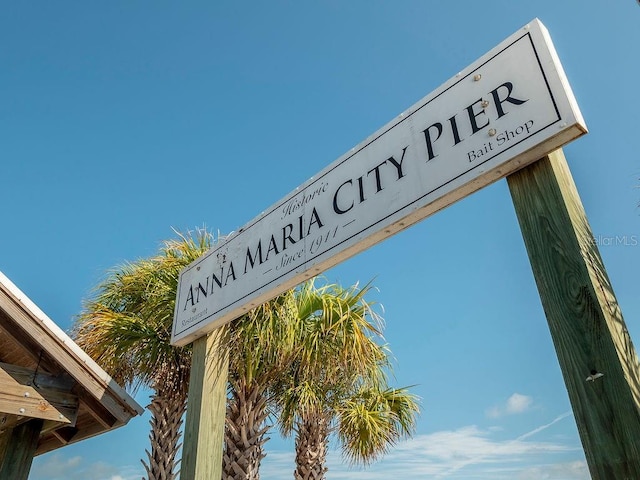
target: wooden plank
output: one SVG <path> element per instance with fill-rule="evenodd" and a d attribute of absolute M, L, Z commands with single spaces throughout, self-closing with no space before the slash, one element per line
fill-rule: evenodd
<path fill-rule="evenodd" d="M 65 445 L 71 442 L 71 441 L 77 434 L 79 430 L 75 427 L 63 427 L 59 428 L 52 432 L 55 437 L 63 444 Z"/>
<path fill-rule="evenodd" d="M 106 408 L 100 401 L 96 399 L 84 390 L 82 391 L 78 391 L 78 395 L 81 402 L 91 417 L 101 425 L 103 426 L 105 430 L 110 430 L 116 427 L 119 423 L 120 419 L 113 415 L 111 411 Z"/>
<path fill-rule="evenodd" d="M 0 336 L 3 340 L 3 347 L 7 346 L 11 346 L 7 352 L 3 351 L 1 361 L 8 363 L 36 368 L 39 364 L 40 369 L 52 374 L 56 374 L 64 371 L 34 340 L 23 328 L 24 318 L 14 320 L 6 310 L 2 307 L 3 303 L 2 291 L 0 288 Z M 19 326 L 16 326 L 16 322 L 19 322 Z"/>
<path fill-rule="evenodd" d="M 513 201 L 557 354 L 591 475 L 593 480 L 640 479 L 640 369 L 637 357 L 578 194 L 562 151 L 558 150 L 507 178 Z M 595 379 L 593 373 L 602 373 L 601 377 Z"/>
<path fill-rule="evenodd" d="M 32 417 L 25 417 L 17 415 L 0 414 L 0 435 L 9 430 L 23 423 L 30 421 Z M 41 432 L 41 437 L 49 433 L 53 434 L 54 431 L 58 429 L 71 428 L 76 428 L 69 424 L 61 423 L 60 421 L 52 420 L 45 420 Z"/>
<path fill-rule="evenodd" d="M 99 379 L 74 357 L 68 349 L 64 347 L 56 337 L 29 314 L 20 304 L 16 304 L 12 298 L 0 288 L 0 309 L 6 313 L 6 318 L 0 315 L 0 320 L 12 322 L 2 328 L 6 331 L 32 355 L 33 359 L 38 360 L 41 351 L 46 352 L 41 361 L 46 364 L 48 370 L 56 368 L 67 372 L 80 383 L 95 397 L 111 403 L 110 398 L 106 391 L 103 380 Z M 51 357 L 55 359 L 54 365 L 50 365 Z M 117 409 L 122 409 L 119 405 Z"/>
<path fill-rule="evenodd" d="M 4 432 L 12 429 L 18 425 L 19 425 L 31 419 L 29 417 L 25 417 L 17 415 L 11 415 L 2 413 L 4 414 L 0 414 L 0 435 Z"/>
<path fill-rule="evenodd" d="M 64 440 L 56 435 L 57 431 L 48 433 L 45 435 L 41 436 L 35 455 L 38 456 L 61 447 L 68 443 L 76 443 L 81 441 L 101 434 L 105 432 L 104 427 L 97 423 L 91 423 L 84 427 L 77 427 L 77 432 L 72 436 L 68 436 L 69 441 Z M 63 434 L 72 433 L 71 431 L 65 432 L 66 427 L 62 428 Z"/>
<path fill-rule="evenodd" d="M 34 385 L 40 388 L 55 389 L 61 391 L 70 392 L 76 383 L 71 377 L 65 374 L 56 375 L 52 375 L 39 370 L 38 368 L 34 369 L 16 365 L 0 362 L 0 369 L 4 370 L 18 382 L 25 385 Z"/>
<path fill-rule="evenodd" d="M 6 315 L 0 315 L 0 326 L 21 345 L 25 346 L 32 345 L 34 354 L 42 350 L 54 359 L 59 368 L 66 372 L 77 381 L 113 415 L 117 418 L 117 424 L 126 424 L 130 418 L 142 412 L 137 410 L 138 405 L 131 405 L 118 396 L 111 389 L 118 385 L 113 381 L 102 377 L 73 351 L 72 341 L 68 344 L 54 333 L 50 327 L 45 326 L 42 319 L 35 318 L 31 312 L 8 291 L 4 285 L 0 284 L 0 310 Z M 46 357 L 42 361 L 49 361 Z"/>
<path fill-rule="evenodd" d="M 224 430 L 226 410 L 226 390 L 228 371 L 228 353 L 224 345 L 226 328 L 222 327 L 193 342 L 193 353 L 186 421 L 185 426 L 185 436 L 181 467 L 181 478 L 190 479 L 215 479 L 222 477 L 222 457 L 224 441 Z"/>
<path fill-rule="evenodd" d="M 33 419 L 12 429 L 8 439 L 7 448 L 4 449 L 4 454 L 0 459 L 0 479 L 23 480 L 27 480 L 43 423 L 43 419 Z"/>
<path fill-rule="evenodd" d="M 54 421 L 62 423 L 73 424 L 77 418 L 78 408 L 78 398 L 68 391 L 70 385 L 67 379 L 57 383 L 55 377 L 32 371 L 26 368 L 0 363 L 0 412 L 8 414 Z"/>

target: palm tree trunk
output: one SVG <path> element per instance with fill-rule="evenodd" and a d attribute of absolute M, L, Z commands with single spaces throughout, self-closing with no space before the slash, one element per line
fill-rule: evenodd
<path fill-rule="evenodd" d="M 180 447 L 179 443 L 181 434 L 180 430 L 183 420 L 183 416 L 186 409 L 187 398 L 186 394 L 177 393 L 162 395 L 156 392 L 152 397 L 151 404 L 146 407 L 153 414 L 150 421 L 151 429 L 149 437 L 151 444 L 151 452 L 145 449 L 148 459 L 148 463 L 141 459 L 149 480 L 175 480 L 177 477 L 175 456 Z"/>
<path fill-rule="evenodd" d="M 264 436 L 269 427 L 265 425 L 268 414 L 264 394 L 264 389 L 260 386 L 248 387 L 243 379 L 230 381 L 231 387 L 231 395 L 228 401 L 225 428 L 225 450 L 223 456 L 223 469 L 222 480 L 259 480 L 259 469 L 261 461 L 265 456 L 264 451 L 264 444 L 270 439 Z"/>
<path fill-rule="evenodd" d="M 326 458 L 328 449 L 329 427 L 329 423 L 326 417 L 319 415 L 298 422 L 296 429 L 296 437 L 295 441 L 296 455 L 296 469 L 294 473 L 295 480 L 324 480 L 328 469 L 326 466 Z"/>

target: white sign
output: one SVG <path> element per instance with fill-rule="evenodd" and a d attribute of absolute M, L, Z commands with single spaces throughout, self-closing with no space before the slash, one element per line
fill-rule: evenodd
<path fill-rule="evenodd" d="M 177 295 L 172 340 L 175 345 L 184 345 L 296 285 L 417 222 L 473 192 L 521 168 L 587 132 L 585 125 L 547 31 L 538 20 L 534 20 L 313 177 L 181 272 Z"/>

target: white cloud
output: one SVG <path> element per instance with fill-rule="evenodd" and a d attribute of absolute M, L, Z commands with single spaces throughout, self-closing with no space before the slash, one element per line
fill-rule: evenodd
<path fill-rule="evenodd" d="M 568 412 L 513 439 L 502 439 L 504 432 L 472 426 L 420 435 L 400 443 L 380 461 L 366 469 L 360 468 L 350 468 L 341 461 L 339 452 L 332 450 L 328 459 L 329 477 L 335 480 L 386 480 L 391 477 L 400 478 L 426 478 L 456 480 L 534 480 L 552 479 L 573 480 L 589 480 L 589 476 L 578 441 L 570 444 L 545 441 L 534 441 L 530 438 L 570 416 Z M 261 479 L 266 480 L 277 480 L 290 477 L 294 467 L 294 453 L 268 452 L 261 470 Z"/>
<path fill-rule="evenodd" d="M 82 457 L 76 456 L 67 458 L 57 453 L 49 456 L 43 463 L 39 463 L 37 458 L 32 469 L 37 474 L 38 471 L 44 472 L 52 478 L 63 477 L 73 470 L 78 468 L 82 461 Z"/>
<path fill-rule="evenodd" d="M 500 405 L 491 407 L 486 411 L 486 415 L 491 418 L 497 418 L 506 415 L 511 415 L 525 412 L 530 409 L 533 404 L 533 399 L 529 396 L 520 394 L 516 392 L 507 399 L 505 403 Z"/>
<path fill-rule="evenodd" d="M 532 398 L 528 396 L 519 394 L 520 393 L 515 393 L 507 400 L 506 409 L 507 414 L 516 414 L 524 412 L 529 409 L 533 402 Z"/>
<path fill-rule="evenodd" d="M 104 462 L 86 463 L 82 457 L 76 456 L 67 458 L 62 453 L 55 453 L 36 458 L 32 467 L 29 478 L 31 480 L 139 480 L 143 474 L 142 467 L 122 466 L 110 465 Z"/>
<path fill-rule="evenodd" d="M 516 480 L 540 480 L 549 479 L 578 480 L 589 479 L 590 475 L 585 461 L 574 461 L 565 463 L 546 465 L 542 465 L 529 468 L 521 472 L 516 478 Z"/>

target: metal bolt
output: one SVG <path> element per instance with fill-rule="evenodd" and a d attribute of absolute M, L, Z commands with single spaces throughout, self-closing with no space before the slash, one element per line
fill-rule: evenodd
<path fill-rule="evenodd" d="M 473 79 L 474 81 L 478 81 L 482 78 L 481 74 L 477 74 L 475 75 L 474 75 Z"/>
<path fill-rule="evenodd" d="M 24 397 L 26 398 L 30 397 L 30 396 L 29 392 L 24 392 Z"/>
<path fill-rule="evenodd" d="M 490 102 L 487 100 L 483 100 L 481 103 L 482 108 L 485 109 L 489 106 Z"/>
<path fill-rule="evenodd" d="M 495 129 L 491 128 L 488 132 L 489 136 L 495 136 L 497 132 L 496 131 Z"/>
<path fill-rule="evenodd" d="M 20 408 L 19 411 L 20 414 L 23 414 L 27 411 L 23 408 Z"/>

